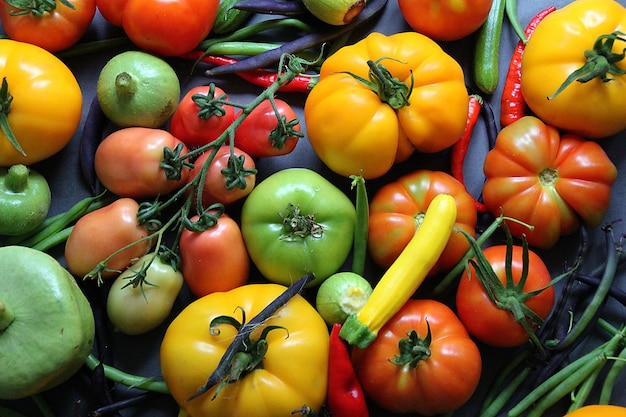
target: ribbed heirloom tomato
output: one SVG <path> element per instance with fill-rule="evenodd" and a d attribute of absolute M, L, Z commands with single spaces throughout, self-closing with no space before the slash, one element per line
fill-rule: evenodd
<path fill-rule="evenodd" d="M 571 134 L 561 135 L 557 129 L 546 124 L 534 116 L 526 116 L 502 129 L 498 135 L 494 149 L 487 153 L 484 163 L 486 179 L 483 190 L 484 203 L 494 216 L 504 215 L 534 226 L 534 231 L 516 222 L 507 221 L 511 233 L 519 238 L 524 233 L 530 245 L 541 248 L 551 248 L 561 236 L 570 234 L 577 230 L 582 223 L 590 227 L 598 226 L 609 207 L 612 186 L 617 177 L 617 169 L 599 144 Z"/>
<path fill-rule="evenodd" d="M 295 415 L 306 406 L 318 413 L 327 395 L 329 334 L 325 322 L 309 302 L 298 294 L 292 298 L 252 332 L 244 345 L 248 350 L 244 357 L 261 353 L 261 361 L 239 375 L 231 374 L 233 381 L 222 384 L 218 393 L 218 383 L 205 393 L 194 399 L 188 399 L 205 385 L 210 374 L 214 371 L 237 332 L 236 328 L 224 322 L 211 326 L 213 319 L 222 316 L 232 317 L 232 324 L 248 322 L 277 297 L 285 291 L 286 287 L 274 283 L 245 285 L 229 291 L 210 294 L 191 303 L 170 324 L 163 339 L 160 352 L 160 361 L 163 377 L 173 397 L 190 417 L 218 416 L 223 417 L 286 417 Z"/>
<path fill-rule="evenodd" d="M 438 194 L 446 193 L 454 197 L 458 208 L 455 229 L 462 229 L 474 237 L 477 218 L 475 206 L 472 198 L 461 183 L 445 172 L 426 170 L 417 170 L 381 187 L 375 194 L 370 202 L 369 217 L 368 250 L 374 261 L 383 268 L 389 267 L 407 245 L 420 225 L 431 202 Z M 455 266 L 469 248 L 466 238 L 460 233 L 452 233 L 444 252 L 431 270 L 430 275 L 445 272 Z"/>
<path fill-rule="evenodd" d="M 359 42 L 343 47 L 326 59 L 320 70 L 320 81 L 310 92 L 305 103 L 304 114 L 309 140 L 315 152 L 326 165 L 338 174 L 346 176 L 362 174 L 364 178 L 376 178 L 386 173 L 396 161 L 401 143 L 402 152 L 410 154 L 411 147 L 420 152 L 432 153 L 446 149 L 460 139 L 466 123 L 468 108 L 467 92 L 462 67 L 435 42 L 424 35 L 414 32 L 399 33 L 388 36 L 375 31 Z"/>

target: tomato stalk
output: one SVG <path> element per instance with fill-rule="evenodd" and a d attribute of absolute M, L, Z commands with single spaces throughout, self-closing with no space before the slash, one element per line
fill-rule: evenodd
<path fill-rule="evenodd" d="M 615 41 L 619 41 L 626 42 L 625 33 L 616 31 L 609 34 L 605 34 L 598 37 L 593 45 L 593 49 L 587 50 L 584 53 L 586 60 L 585 64 L 570 74 L 554 93 L 548 97 L 549 101 L 553 99 L 572 83 L 576 81 L 581 83 L 585 83 L 597 78 L 604 82 L 609 82 L 615 79 L 608 75 L 619 76 L 626 74 L 626 71 L 615 64 L 622 61 L 626 57 L 625 47 L 620 54 L 612 52 Z"/>
<path fill-rule="evenodd" d="M 250 339 L 250 334 L 272 316 L 275 312 L 292 298 L 303 290 L 307 283 L 314 279 L 314 274 L 307 274 L 291 285 L 282 293 L 249 321 L 245 323 L 245 314 L 241 323 L 237 323 L 233 320 L 221 316 L 211 322 L 211 332 L 215 332 L 214 325 L 226 322 L 237 327 L 238 333 L 226 350 L 216 368 L 211 374 L 206 382 L 197 392 L 186 400 L 190 401 L 202 395 L 218 384 L 214 398 L 225 385 L 236 381 L 247 372 L 252 370 L 261 363 L 264 352 L 267 348 L 266 333 L 278 326 L 269 326 L 264 329 L 260 338 L 253 343 Z M 246 351 L 250 347 L 253 351 Z"/>

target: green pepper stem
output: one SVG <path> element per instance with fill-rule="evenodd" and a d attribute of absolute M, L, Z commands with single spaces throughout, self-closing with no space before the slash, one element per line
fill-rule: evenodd
<path fill-rule="evenodd" d="M 23 192 L 26 188 L 28 183 L 29 169 L 25 165 L 21 164 L 17 164 L 10 167 L 7 175 L 4 180 L 4 183 L 8 191 L 15 193 L 19 193 Z"/>
<path fill-rule="evenodd" d="M 14 315 L 12 309 L 0 299 L 0 331 L 7 329 L 14 319 Z"/>

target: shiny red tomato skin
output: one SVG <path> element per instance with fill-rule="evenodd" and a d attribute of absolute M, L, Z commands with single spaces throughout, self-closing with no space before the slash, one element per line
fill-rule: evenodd
<path fill-rule="evenodd" d="M 212 28 L 216 17 L 219 4 L 219 0 L 128 0 L 122 15 L 122 27 L 133 43 L 144 50 L 162 56 L 175 56 L 186 53 L 192 50 L 208 35 Z"/>
<path fill-rule="evenodd" d="M 407 23 L 416 31 L 438 41 L 452 41 L 464 38 L 477 31 L 485 21 L 492 6 L 493 0 L 397 0 L 400 10 Z"/>
<path fill-rule="evenodd" d="M 96 4 L 99 11 L 103 18 L 111 24 L 115 26 L 121 27 L 122 23 L 122 16 L 124 8 L 129 0 L 96 0 Z"/>
<path fill-rule="evenodd" d="M 51 52 L 61 51 L 77 43 L 86 32 L 94 17 L 96 10 L 96 0 L 72 0 L 75 10 L 69 7 L 59 3 L 55 9 L 45 13 L 41 16 L 36 16 L 32 13 L 20 14 L 14 14 L 18 10 L 3 1 L 0 3 L 0 21 L 5 32 L 11 39 L 36 45 Z"/>
<path fill-rule="evenodd" d="M 479 340 L 489 345 L 499 347 L 511 347 L 518 346 L 528 341 L 529 335 L 520 323 L 516 322 L 509 311 L 498 308 L 490 299 L 476 275 L 474 268 L 470 266 L 470 275 L 464 271 L 459 282 L 456 297 L 457 313 L 470 334 Z M 551 282 L 551 275 L 543 260 L 534 252 L 529 250 L 528 278 L 524 288 L 524 292 L 530 292 L 544 287 Z M 528 299 L 525 304 L 542 318 L 547 317 L 554 305 L 555 298 L 554 289 L 550 286 L 539 294 Z M 505 265 L 506 253 L 506 245 L 498 245 L 485 248 L 483 252 L 502 283 L 506 281 Z M 512 264 L 513 278 L 515 283 L 519 282 L 523 265 L 522 246 L 513 246 Z"/>
<path fill-rule="evenodd" d="M 468 401 L 478 385 L 482 371 L 482 361 L 479 349 L 453 311 L 443 303 L 429 299 L 411 299 L 387 322 L 379 332 L 377 337 L 366 349 L 352 348 L 352 359 L 357 376 L 367 396 L 384 409 L 396 413 L 413 413 L 425 416 L 447 413 L 458 408 Z M 401 366 L 390 362 L 400 351 L 397 343 L 412 330 L 416 331 L 420 339 L 424 339 L 428 333 L 428 326 L 430 326 L 432 341 L 429 346 L 430 356 L 421 360 L 415 368 L 405 365 Z"/>
<path fill-rule="evenodd" d="M 256 174 L 245 175 L 245 187 L 243 188 L 236 186 L 230 189 L 227 188 L 227 178 L 221 171 L 228 168 L 231 150 L 229 145 L 225 145 L 218 148 L 214 155 L 206 174 L 206 178 L 202 187 L 202 201 L 205 208 L 215 203 L 220 203 L 226 205 L 231 204 L 247 196 L 252 190 L 256 183 Z M 189 182 L 193 181 L 201 172 L 203 166 L 212 154 L 210 150 L 199 156 L 194 162 L 194 167 L 191 172 L 188 179 Z M 235 147 L 233 150 L 235 157 L 244 157 L 244 168 L 252 170 L 256 169 L 255 161 L 246 153 Z"/>
<path fill-rule="evenodd" d="M 182 232 L 180 241 L 181 270 L 187 285 L 194 294 L 199 297 L 215 292 L 231 290 L 246 283 L 249 276 L 250 262 L 238 223 L 226 214 L 221 214 L 216 225 L 201 232 L 193 232 L 187 229 Z M 194 216 L 189 220 L 197 221 L 199 216 Z"/>
<path fill-rule="evenodd" d="M 205 85 L 194 87 L 187 92 L 179 103 L 169 122 L 168 130 L 188 147 L 193 148 L 199 147 L 208 144 L 216 139 L 231 125 L 235 118 L 235 107 L 225 104 L 221 106 L 224 112 L 224 116 L 212 115 L 206 118 L 199 117 L 198 113 L 202 108 L 194 101 L 193 96 L 197 94 L 206 96 L 210 90 L 210 86 Z M 215 87 L 213 93 L 213 97 L 227 99 L 226 93 L 220 87 Z"/>
<path fill-rule="evenodd" d="M 254 109 L 235 131 L 235 145 L 240 149 L 253 157 L 267 157 L 283 155 L 290 153 L 294 150 L 299 140 L 299 136 L 291 136 L 286 139 L 282 147 L 275 147 L 269 138 L 272 131 L 278 127 L 278 119 L 273 107 L 268 99 Z M 274 99 L 279 115 L 289 122 L 298 118 L 293 108 L 286 102 L 282 100 Z M 299 123 L 292 127 L 297 132 L 302 131 Z"/>

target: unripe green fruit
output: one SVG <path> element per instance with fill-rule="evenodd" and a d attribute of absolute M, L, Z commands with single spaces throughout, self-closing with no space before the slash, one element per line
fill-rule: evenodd
<path fill-rule="evenodd" d="M 29 169 L 24 165 L 20 164 L 5 168 L 0 168 L 0 235 L 14 236 L 30 232 L 38 226 L 47 216 L 51 203 L 51 194 L 49 186 L 45 178 L 37 172 Z"/>
<path fill-rule="evenodd" d="M 172 67 L 162 59 L 151 54 L 139 51 L 127 51 L 117 55 L 107 62 L 100 73 L 97 83 L 97 98 L 103 112 L 111 122 L 120 127 L 145 127 L 154 128 L 161 127 L 169 119 L 176 109 L 180 99 L 180 82 L 177 75 Z"/>
<path fill-rule="evenodd" d="M 23 246 L 0 246 L 0 332 L 0 399 L 21 399 L 48 390 L 66 381 L 83 365 L 92 348 L 95 334 L 95 323 L 91 306 L 79 287 L 74 277 L 53 258 L 44 252 Z"/>

